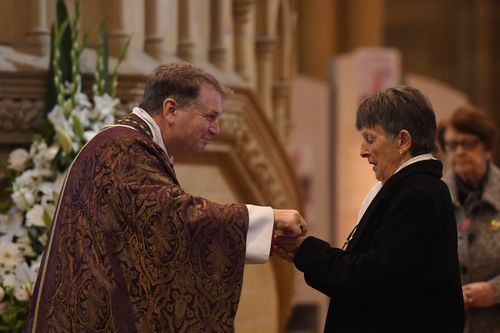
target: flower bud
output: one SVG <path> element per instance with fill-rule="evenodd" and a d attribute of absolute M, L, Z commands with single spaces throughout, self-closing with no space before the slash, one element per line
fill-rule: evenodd
<path fill-rule="evenodd" d="M 26 288 L 22 287 L 20 288 L 16 288 L 15 292 L 14 293 L 15 298 L 20 301 L 28 301 L 30 297 L 30 296 Z"/>
<path fill-rule="evenodd" d="M 73 145 L 70 135 L 62 128 L 57 128 L 56 131 L 56 139 L 59 145 L 62 147 L 65 154 L 69 154 L 72 150 L 72 143 Z"/>

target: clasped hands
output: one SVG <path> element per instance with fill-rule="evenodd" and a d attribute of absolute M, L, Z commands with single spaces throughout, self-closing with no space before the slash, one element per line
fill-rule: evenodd
<path fill-rule="evenodd" d="M 297 210 L 274 209 L 274 223 L 275 233 L 273 236 L 273 240 L 272 244 L 273 248 L 273 253 L 286 260 L 293 261 L 296 252 L 302 243 L 306 236 L 309 226 Z"/>

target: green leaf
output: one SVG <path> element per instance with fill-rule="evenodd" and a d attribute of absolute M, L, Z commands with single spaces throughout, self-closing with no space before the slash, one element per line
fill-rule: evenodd
<path fill-rule="evenodd" d="M 84 132 L 84 126 L 79 117 L 75 114 L 72 115 L 73 123 L 73 129 L 76 135 L 77 135 L 81 138 L 83 138 Z"/>
<path fill-rule="evenodd" d="M 61 39 L 60 44 L 56 45 L 60 51 L 60 61 L 59 65 L 61 70 L 62 76 L 62 82 L 72 82 L 72 69 L 71 59 L 72 37 L 72 29 L 69 23 L 67 27 L 63 32 Z M 56 18 L 58 25 L 63 24 L 64 21 L 69 22 L 69 19 L 68 11 L 65 2 L 62 0 L 58 0 L 56 7 Z"/>
<path fill-rule="evenodd" d="M 47 119 L 49 118 L 43 118 L 38 127 L 38 133 L 42 136 L 49 146 L 53 143 L 53 139 L 55 132 L 55 130 L 53 124 Z M 54 90 L 54 96 L 56 96 L 55 91 L 55 87 Z M 54 97 L 54 101 L 57 98 L 55 97 Z M 48 103 L 48 101 L 45 102 Z M 54 103 L 55 106 L 55 101 Z"/>
<path fill-rule="evenodd" d="M 56 95 L 56 104 L 62 105 L 64 103 L 65 95 L 65 89 L 64 85 L 65 81 L 64 77 L 64 67 L 61 62 L 62 62 L 61 47 L 62 40 L 67 27 L 68 27 L 69 22 L 66 18 L 62 23 L 56 21 L 56 26 L 54 29 L 54 42 L 53 55 L 51 64 L 53 68 L 53 76 L 54 84 Z"/>
<path fill-rule="evenodd" d="M 123 49 L 122 50 L 112 74 L 111 81 L 111 88 L 108 94 L 112 97 L 114 97 L 116 93 L 117 82 L 118 76 L 118 69 L 122 62 L 125 58 L 131 41 L 130 35 Z"/>
<path fill-rule="evenodd" d="M 45 114 L 49 113 L 57 103 L 57 94 L 55 85 L 54 80 L 54 67 L 53 62 L 55 43 L 55 28 L 53 25 L 51 29 L 50 42 L 50 52 L 49 67 L 46 85 L 47 87 L 45 98 Z M 48 121 L 45 118 L 44 121 Z"/>
<path fill-rule="evenodd" d="M 13 203 L 9 201 L 0 201 L 0 214 L 6 214 L 11 207 L 12 207 Z"/>
<path fill-rule="evenodd" d="M 100 24 L 99 31 L 99 37 L 98 44 L 96 48 L 96 69 L 94 75 L 94 81 L 93 92 L 95 96 L 101 96 L 105 93 L 109 93 L 109 61 L 108 40 L 105 21 Z"/>
<path fill-rule="evenodd" d="M 16 332 L 11 326 L 5 325 L 0 325 L 0 332 L 5 332 L 14 333 Z"/>
<path fill-rule="evenodd" d="M 70 136 L 67 132 L 67 131 L 62 128 L 57 128 L 56 131 L 56 139 L 59 144 L 62 148 L 65 153 L 65 154 L 69 154 L 72 150 L 72 140 Z"/>
<path fill-rule="evenodd" d="M 102 22 L 104 23 L 101 26 L 100 33 L 102 40 L 102 49 L 101 53 L 102 57 L 102 66 L 103 64 L 102 72 L 102 76 L 104 92 L 108 93 L 109 94 L 110 93 L 109 64 L 109 49 L 107 29 L 106 26 L 106 22 Z"/>
<path fill-rule="evenodd" d="M 12 312 L 2 313 L 1 316 L 2 321 L 10 327 L 14 324 L 15 320 L 16 320 L 17 312 L 13 311 Z"/>
<path fill-rule="evenodd" d="M 58 202 L 59 194 L 59 193 L 54 191 L 52 197 L 53 202 L 56 203 Z"/>
<path fill-rule="evenodd" d="M 52 218 L 49 213 L 45 208 L 43 212 L 43 217 L 42 217 L 44 224 L 47 228 L 49 228 L 52 222 Z"/>

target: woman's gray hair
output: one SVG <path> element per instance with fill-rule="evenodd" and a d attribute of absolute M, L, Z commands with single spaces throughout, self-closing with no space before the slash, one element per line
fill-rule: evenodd
<path fill-rule="evenodd" d="M 356 120 L 356 127 L 359 131 L 363 128 L 372 128 L 378 125 L 388 134 L 392 136 L 396 135 L 402 130 L 407 130 L 410 134 L 412 138 L 412 145 L 410 149 L 411 156 L 415 156 L 426 153 L 432 153 L 436 151 L 435 136 L 436 138 L 436 118 L 431 104 L 427 98 L 418 90 L 409 86 L 398 86 L 383 90 L 363 100 L 357 111 Z"/>

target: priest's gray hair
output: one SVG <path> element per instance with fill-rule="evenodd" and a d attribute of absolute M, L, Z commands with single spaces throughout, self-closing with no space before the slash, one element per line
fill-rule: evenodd
<path fill-rule="evenodd" d="M 210 73 L 189 63 L 172 63 L 165 65 L 161 65 L 154 70 L 148 78 L 145 85 L 143 99 L 139 106 L 151 114 L 156 114 L 161 111 L 164 100 L 169 97 L 174 99 L 181 106 L 185 106 L 195 102 L 199 95 L 202 85 L 206 85 L 217 90 L 221 95 L 224 98 L 231 94 L 232 90 L 225 86 Z"/>

